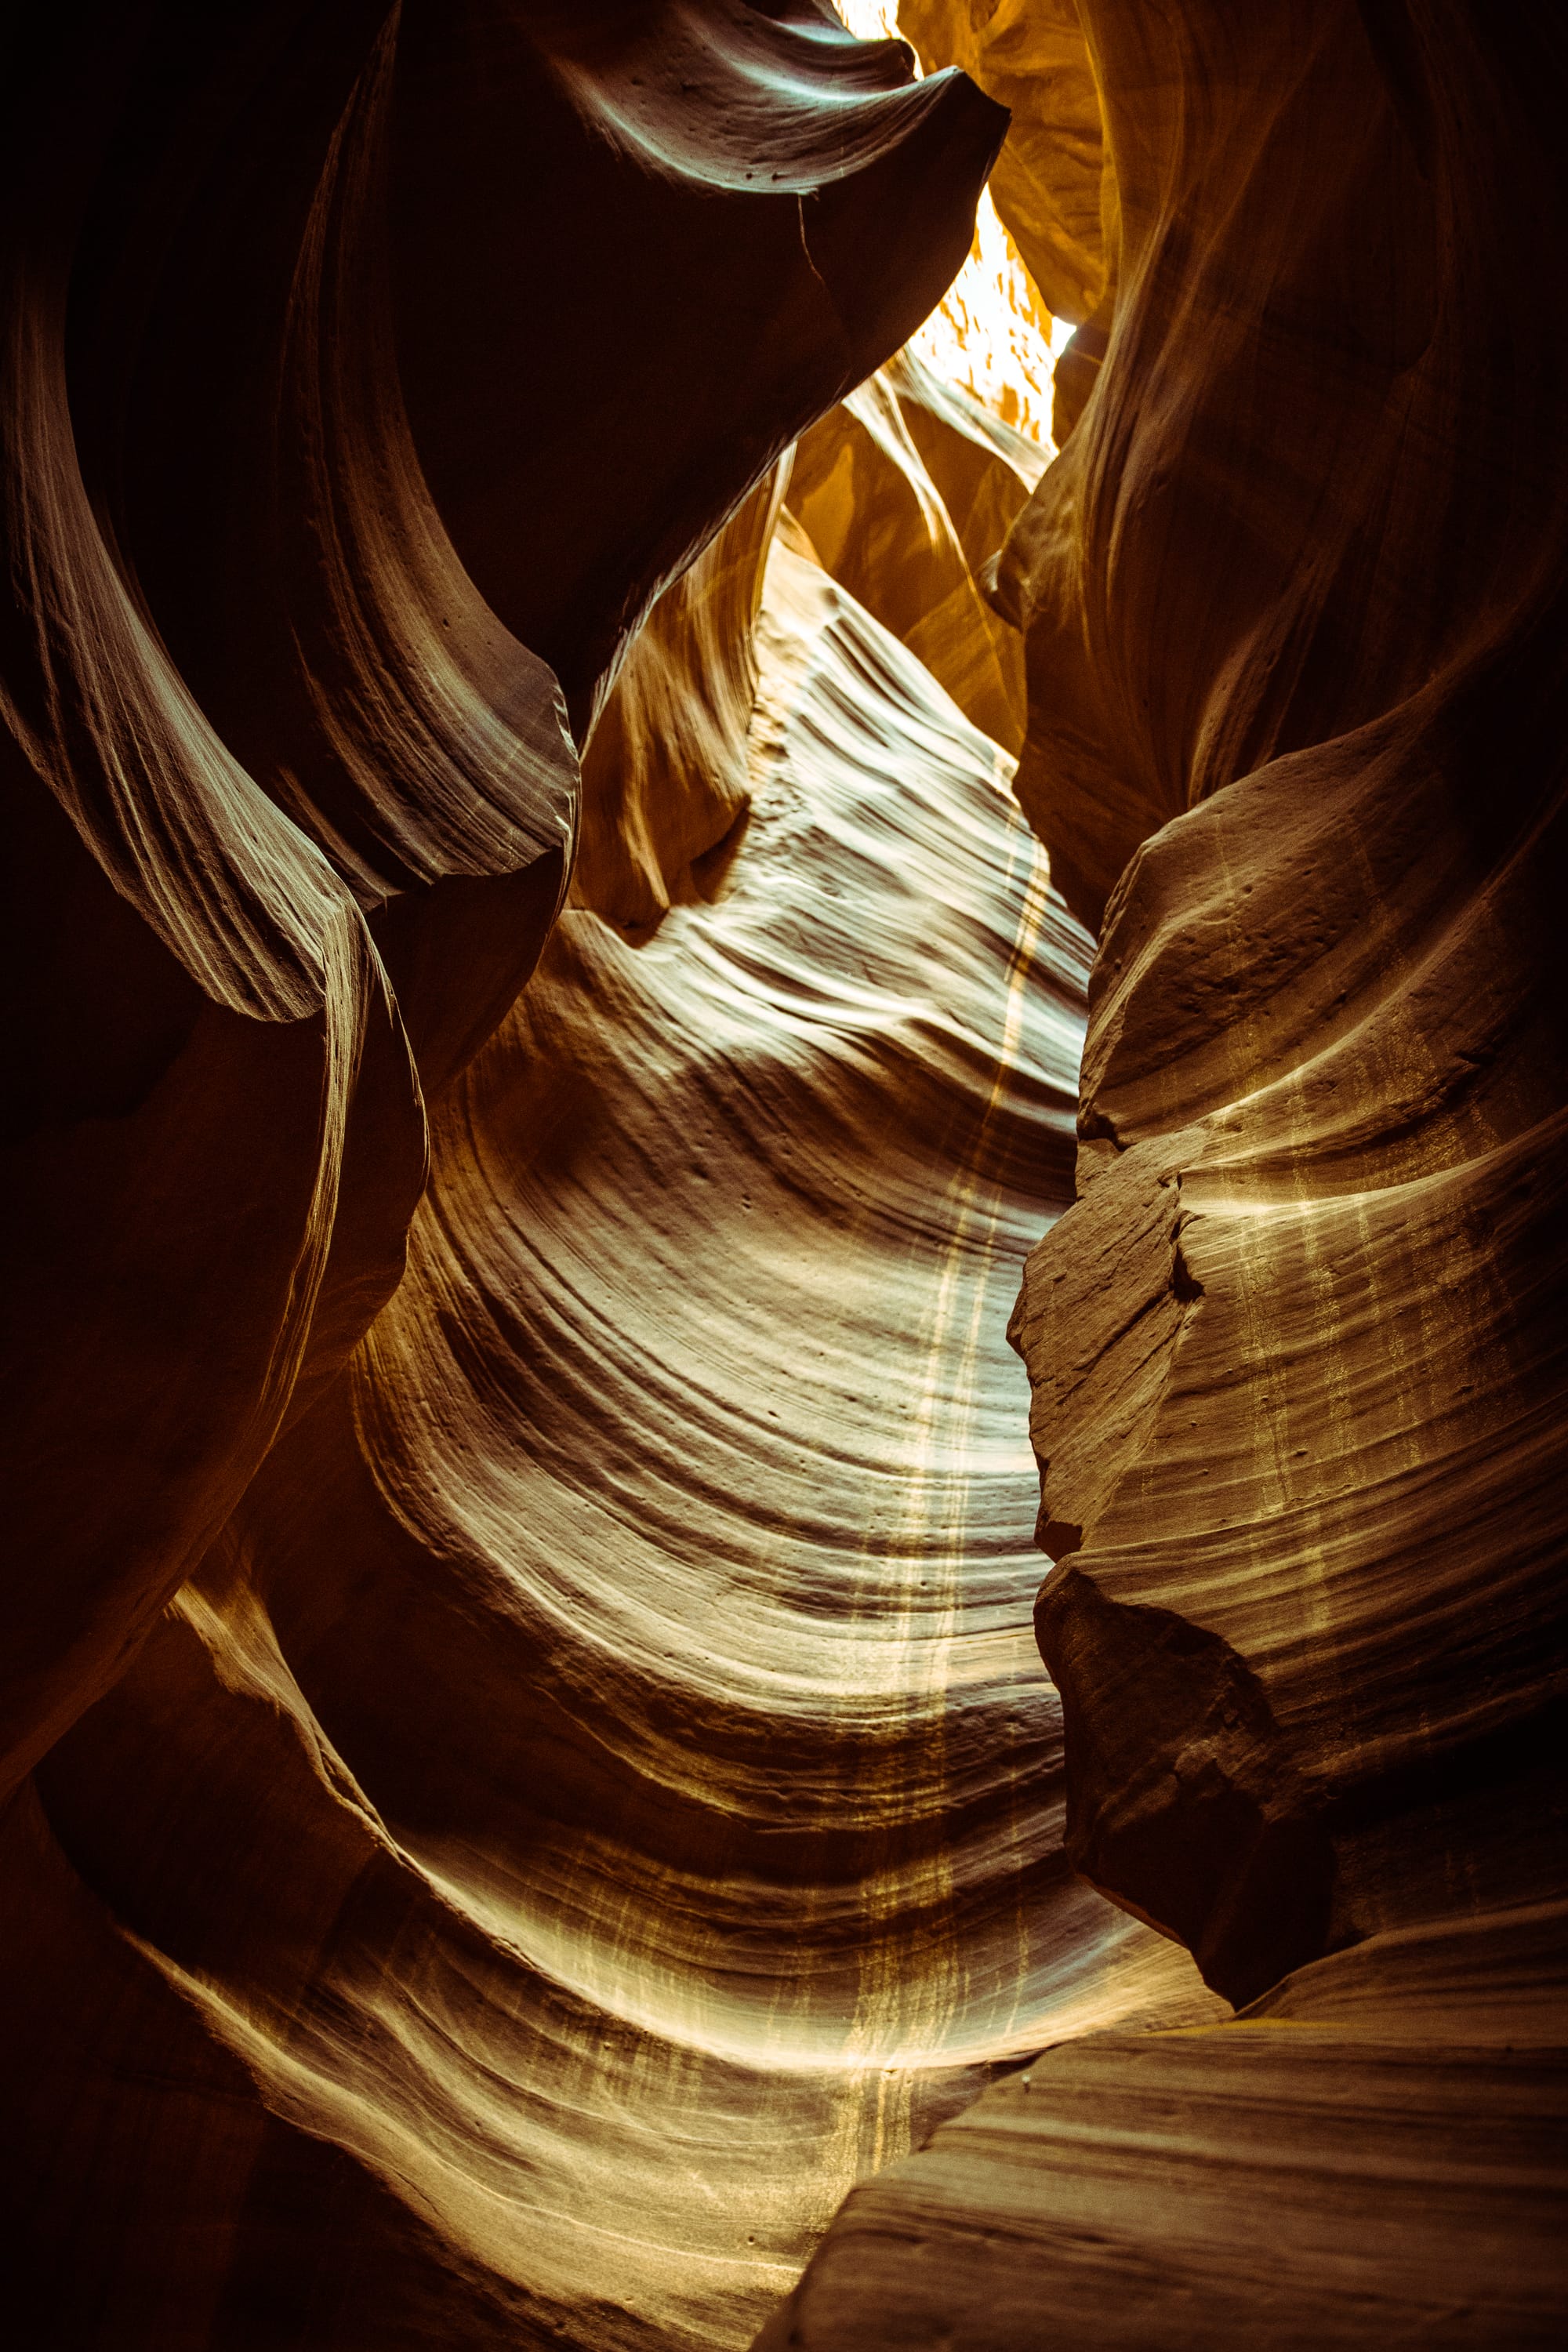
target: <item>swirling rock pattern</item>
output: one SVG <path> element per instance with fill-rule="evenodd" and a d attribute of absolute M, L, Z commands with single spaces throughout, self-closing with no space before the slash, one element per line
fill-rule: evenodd
<path fill-rule="evenodd" d="M 747 844 L 719 903 L 681 909 L 638 951 L 586 911 L 563 918 L 528 994 L 433 1118 L 433 1170 L 402 1284 L 342 1379 L 275 1448 L 221 1542 L 111 1694 L 52 1752 L 17 1830 L 36 1894 L 81 1984 L 89 1916 L 97 1995 L 115 2021 L 70 2081 L 47 2026 L 40 2092 L 89 2116 L 108 2171 L 76 2184 L 124 2341 L 221 2340 L 256 2306 L 297 2343 L 552 2341 L 721 2344 L 747 2339 L 846 2185 L 909 2146 L 1011 2053 L 1118 2014 L 1202 2015 L 1205 1997 L 1173 1951 L 1061 1874 L 1057 1713 L 1028 1635 L 1034 1490 L 1003 1320 L 1023 1253 L 1068 1182 L 1083 946 L 1005 793 L 1005 765 L 906 654 L 812 566 L 781 550 L 767 607 Z M 128 2189 L 119 2135 L 140 2127 L 162 2158 Z M 142 2046 L 178 2084 L 153 2099 L 124 2069 Z"/>
<path fill-rule="evenodd" d="M 855 2191 L 795 2298 L 758 2340 L 758 2348 L 952 2340 L 987 2352 L 1038 2342 L 1045 2327 L 1068 2342 L 1134 2348 L 1260 2345 L 1358 2347 L 1392 2339 L 1444 2347 L 1550 2346 L 1562 2331 L 1562 1908 L 1559 1905 L 1468 1926 L 1458 1934 L 1374 1937 L 1352 1957 L 1308 1968 L 1237 2021 L 1187 2032 L 1095 2033 L 1059 2047 L 991 2089 L 935 2134 L 928 2148 Z"/>
<path fill-rule="evenodd" d="M 1086 950 L 1006 793 L 1008 764 L 918 661 L 807 561 L 782 551 L 756 633 L 788 442 L 913 323 L 957 257 L 998 118 L 959 82 L 912 85 L 898 49 L 850 46 L 816 13 L 403 9 L 145 26 L 103 47 L 99 114 L 80 111 L 68 22 L 27 61 L 43 109 L 14 175 L 12 542 L 23 594 L 5 658 L 16 822 L 30 880 L 19 938 L 69 947 L 13 1106 L 24 1404 L 10 1523 L 39 1572 L 11 1588 L 4 1990 L 10 2307 L 59 2342 L 99 2347 L 742 2344 L 789 2283 L 838 2197 L 1053 2030 L 1211 2006 L 1183 1956 L 1093 1897 L 1062 1868 L 1058 1710 L 1028 1634 L 1033 1487 L 1003 1317 L 1025 1249 L 1067 1197 Z M 1025 495 L 1009 440 L 910 377 L 925 500 L 989 646 L 969 572 Z M 536 299 L 581 319 L 573 378 L 523 370 L 488 287 L 534 238 L 546 184 L 574 226 Z M 717 419 L 668 399 L 721 333 L 746 367 Z M 620 245 L 662 322 L 599 302 L 604 247 Z M 734 296 L 767 284 L 766 329 L 734 346 Z M 642 437 L 607 444 L 586 380 Z"/>
<path fill-rule="evenodd" d="M 758 485 L 738 512 L 689 568 L 663 593 L 634 640 L 584 754 L 582 825 L 571 902 L 593 908 L 633 940 L 648 938 L 672 905 L 712 896 L 743 833 L 750 803 L 748 744 L 759 679 L 754 642 L 765 568 L 792 461 L 787 457 Z"/>
<path fill-rule="evenodd" d="M 1066 454 L 1038 482 L 1008 438 L 889 356 L 952 274 L 1004 121 L 970 83 L 848 37 L 816 0 L 254 2 L 233 10 L 66 8 L 10 26 L 4 161 L 4 780 L 9 835 L 7 1527 L 20 1567 L 0 1591 L 0 2009 L 9 2304 L 34 2338 L 108 2352 L 422 2347 L 929 2344 L 1547 2344 L 1561 2326 L 1562 1099 L 1563 333 L 1518 232 L 1567 227 L 1553 140 L 1568 63 L 1554 19 L 1409 6 L 914 8 L 921 43 L 1017 88 L 1010 215 L 1057 308 L 1083 319 Z M 1003 1317 L 1019 1275 L 1040 1512 Z"/>
<path fill-rule="evenodd" d="M 1028 2343 L 1046 2311 L 1076 2345 L 1549 2344 L 1562 2333 L 1564 1933 L 1562 1795 L 1563 1315 L 1562 727 L 1568 485 L 1550 404 L 1564 362 L 1561 310 L 1529 295 L 1513 223 L 1563 223 L 1553 121 L 1568 64 L 1556 19 L 1312 5 L 1261 14 L 1194 2 L 1175 15 L 1085 5 L 1122 209 L 1119 293 L 1108 361 L 1082 420 L 1008 541 L 1002 591 L 1027 627 L 1031 726 L 1017 783 L 1068 898 L 1102 931 L 1090 989 L 1076 1203 L 1030 1258 L 1014 1328 L 1030 1370 L 1047 1578 L 1037 1625 L 1064 1702 L 1069 1854 L 1096 1885 L 1184 1942 L 1245 2018 L 1192 2037 L 1099 2038 L 1050 2053 L 848 2205 L 769 2344 Z"/>
<path fill-rule="evenodd" d="M 18 1018 L 18 1067 L 6 1098 L 16 1140 L 13 1535 L 52 1566 L 8 1596 L 7 1786 L 103 1688 L 222 1524 L 292 1402 L 333 1372 L 395 1285 L 426 1152 L 422 1110 L 496 1024 L 536 958 L 566 878 L 577 771 L 562 696 L 582 734 L 642 613 L 804 427 L 893 349 L 956 266 L 1002 117 L 963 80 L 914 84 L 897 45 L 859 46 L 805 12 L 405 7 L 157 9 L 133 24 L 85 1 L 16 30 L 5 183 L 5 530 L 17 596 L 4 644 L 17 1002 L 47 975 L 42 1018 Z M 607 446 L 576 378 L 523 363 L 534 310 L 494 300 L 493 272 L 584 328 L 560 340 L 638 426 Z M 760 286 L 773 333 L 742 339 L 757 379 L 727 383 L 735 425 L 668 397 L 670 375 L 716 380 L 713 351 Z M 606 260 L 641 236 L 640 294 L 669 307 L 664 337 L 598 294 Z"/>

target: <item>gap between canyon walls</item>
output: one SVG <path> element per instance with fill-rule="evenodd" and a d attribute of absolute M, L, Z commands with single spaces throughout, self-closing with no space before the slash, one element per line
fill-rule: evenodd
<path fill-rule="evenodd" d="M 960 76 L 912 79 L 902 47 L 852 43 L 820 7 L 257 4 L 230 12 L 66 7 L 19 30 L 6 88 L 7 530 L 21 593 L 3 642 L 16 982 L 8 1524 L 28 1571 L 5 1589 L 4 2032 L 8 2306 L 43 2340 L 123 2352 L 743 2345 L 788 2288 L 842 2195 L 1047 2038 L 1214 2011 L 1184 1954 L 1087 1889 L 1064 1864 L 1059 1714 L 1030 1634 L 1036 1485 L 1005 1325 L 1026 1251 L 1068 1199 L 1088 948 L 1007 789 L 1026 717 L 1019 643 L 979 583 L 1040 473 L 1035 447 L 900 351 L 959 266 L 1005 117 Z"/>

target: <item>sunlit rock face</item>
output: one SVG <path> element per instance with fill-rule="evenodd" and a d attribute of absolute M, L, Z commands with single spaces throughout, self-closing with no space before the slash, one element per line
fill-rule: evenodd
<path fill-rule="evenodd" d="M 929 72 L 959 61 L 978 84 L 1009 110 L 1014 121 L 991 183 L 992 196 L 1050 313 L 1079 324 L 1096 310 L 1104 290 L 1108 264 L 1101 216 L 1105 131 L 1091 57 L 1076 0 L 900 0 L 896 21 Z"/>
<path fill-rule="evenodd" d="M 906 346 L 906 352 L 944 383 L 966 391 L 989 411 L 1042 446 L 1051 443 L 1057 354 L 1070 331 L 1070 322 L 1048 307 L 994 202 L 994 183 L 1009 169 L 1009 157 L 1027 131 L 1014 98 L 1007 142 L 976 208 L 973 239 L 967 258 L 938 304 Z M 863 39 L 896 37 L 905 40 L 919 69 L 919 40 L 910 24 L 900 20 L 897 0 L 835 0 L 838 15 Z M 1093 116 L 1093 139 L 1100 141 L 1098 108 Z M 976 63 L 972 59 L 965 68 L 979 82 Z"/>
<path fill-rule="evenodd" d="M 565 880 L 578 780 L 558 678 L 582 739 L 626 638 L 657 593 L 816 416 L 892 350 L 955 268 L 1003 118 L 960 79 L 913 85 L 897 48 L 863 49 L 816 16 L 698 20 L 682 9 L 405 8 L 386 20 L 345 5 L 154 16 L 133 31 L 90 7 L 49 12 L 19 44 L 8 82 L 6 522 L 18 596 L 5 621 L 8 806 L 18 833 L 11 941 L 37 1012 L 13 1024 L 20 1327 L 46 1350 L 23 1375 L 14 1535 L 53 1562 L 15 1592 L 5 1732 L 11 1782 L 101 1687 L 211 1538 L 307 1380 L 328 1378 L 395 1283 L 425 1156 L 424 1111 L 507 1010 L 538 951 Z M 524 365 L 507 340 L 538 336 L 527 302 L 497 303 L 492 277 L 518 284 L 535 247 L 548 251 L 551 332 L 627 424 L 608 438 L 571 372 Z M 710 387 L 742 296 L 767 320 L 726 380 L 736 425 L 669 391 L 676 379 Z M 599 288 L 639 236 L 638 301 L 668 305 L 661 338 Z M 724 796 L 677 845 L 689 861 L 731 822 Z M 550 154 L 574 177 L 572 200 L 548 202 L 529 178 Z M 57 1431 L 75 1413 L 66 1492 Z"/>
<path fill-rule="evenodd" d="M 1565 473 L 1554 405 L 1565 362 L 1561 306 L 1533 290 L 1531 257 L 1564 233 L 1557 121 L 1568 61 L 1555 17 L 1426 6 L 1131 9 L 1083 0 L 1122 223 L 1109 355 L 1079 422 L 1008 540 L 1000 588 L 1026 632 L 1030 727 L 1016 784 L 1068 899 L 1096 929 L 1075 1203 L 1030 1257 L 1013 1330 L 1030 1370 L 1047 1577 L 1037 1624 L 1064 1704 L 1069 1856 L 1096 1885 L 1185 1944 L 1243 2017 L 1191 2035 L 1109 2035 L 1047 2053 L 851 2200 L 767 2346 L 899 2346 L 1546 2345 L 1561 2335 L 1565 1918 L 1563 1893 L 1563 986 L 1562 951 Z"/>
<path fill-rule="evenodd" d="M 901 47 L 858 45 L 819 6 L 278 5 L 39 12 L 6 74 L 5 491 L 15 596 L 1 625 L 8 859 L 8 1566 L 0 1602 L 0 2014 L 6 2315 L 23 2341 L 118 2352 L 744 2345 L 791 2284 L 840 2198 L 1052 2034 L 1215 2011 L 1187 1955 L 1089 1890 L 1064 1863 L 1060 1712 L 1031 1636 L 1036 1485 L 1005 1320 L 1026 1251 L 1069 1199 L 1088 949 L 1009 791 L 1023 709 L 1019 649 L 975 586 L 1039 471 L 1034 448 L 893 355 L 958 268 L 1005 118 L 961 76 L 914 80 Z M 849 440 L 872 414 L 899 462 L 810 528 L 814 427 Z M 935 625 L 890 574 L 919 542 L 948 616 Z"/>
<path fill-rule="evenodd" d="M 1003 118 L 960 79 L 913 85 L 897 47 L 862 48 L 815 16 L 697 19 L 680 8 L 296 8 L 279 3 L 203 16 L 60 8 L 18 37 L 6 169 L 6 520 L 17 593 L 5 643 L 17 1017 L 8 1109 L 15 1138 L 16 1543 L 50 1562 L 9 1596 L 5 1733 L 8 1786 L 102 1688 L 216 1532 L 306 1383 L 329 1379 L 395 1283 L 425 1158 L 424 1109 L 496 1024 L 536 958 L 566 877 L 578 776 L 561 691 L 579 740 L 642 612 L 804 427 L 893 350 L 954 268 Z M 733 313 L 750 302 L 765 320 L 735 369 Z M 602 299 L 611 266 L 634 273 L 637 302 Z M 540 314 L 566 358 L 536 366 Z"/>
<path fill-rule="evenodd" d="M 1005 1318 L 1026 1249 L 1068 1190 L 1083 946 L 1005 793 L 1005 766 L 901 649 L 813 565 L 782 549 L 769 570 L 747 835 L 718 903 L 679 908 L 640 950 L 586 910 L 563 916 L 525 998 L 432 1116 L 432 1169 L 401 1286 L 336 1384 L 276 1445 L 226 1531 L 114 1690 L 49 1755 L 16 1832 L 30 1908 L 67 1944 L 73 1899 L 104 1906 L 72 1976 L 30 1982 L 30 2050 L 105 2164 L 73 2197 L 132 2328 L 150 2293 L 142 2251 L 216 2301 L 216 2341 L 273 2275 L 305 2342 L 506 2342 L 531 2326 L 585 2346 L 748 2342 L 844 2193 L 1053 2032 L 1205 2010 L 1190 1962 L 1063 1872 L 1058 1713 L 1030 1637 L 1034 1486 Z M 57 2007 L 85 1993 L 110 2021 L 83 2053 Z M 153 2143 L 142 2177 L 124 2179 L 120 2136 L 140 2128 Z M 147 2047 L 176 2087 L 153 2093 L 125 2065 Z"/>
<path fill-rule="evenodd" d="M 812 428 L 796 447 L 789 474 L 788 507 L 818 560 L 922 661 L 976 727 L 1015 754 L 1022 741 L 1026 711 L 1023 649 L 1019 634 L 985 602 L 982 581 L 1046 463 L 1039 448 L 953 387 L 943 385 L 906 352 Z"/>

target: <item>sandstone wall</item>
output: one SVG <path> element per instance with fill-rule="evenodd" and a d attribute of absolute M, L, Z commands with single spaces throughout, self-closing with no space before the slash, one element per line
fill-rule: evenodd
<path fill-rule="evenodd" d="M 1016 786 L 1070 903 L 1100 934 L 1090 987 L 1075 1203 L 1030 1257 L 1013 1330 L 1030 1369 L 1047 1577 L 1037 1625 L 1065 1707 L 1069 1855 L 1096 1885 L 1186 1945 L 1243 2018 L 1191 2036 L 1102 2037 L 1051 2051 L 849 2202 L 768 2344 L 1117 2345 L 1547 2344 L 1560 2329 L 1563 1988 L 1563 984 L 1564 469 L 1552 404 L 1563 365 L 1563 310 L 1531 278 L 1563 223 L 1554 114 L 1568 79 L 1556 18 L 1440 6 L 1138 9 L 1083 0 L 1121 222 L 1108 354 L 1079 422 L 1007 541 L 999 598 L 1026 632 L 1030 725 Z M 932 59 L 984 41 L 962 8 L 910 11 Z"/>

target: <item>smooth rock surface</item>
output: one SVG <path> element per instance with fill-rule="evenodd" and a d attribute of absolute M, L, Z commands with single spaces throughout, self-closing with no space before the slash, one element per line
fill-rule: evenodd
<path fill-rule="evenodd" d="M 268 0 L 198 17 L 174 5 L 136 17 L 82 0 L 19 26 L 5 89 L 4 502 L 16 595 L 1 639 L 9 882 L 8 1531 L 26 1568 L 0 1600 L 0 1727 L 7 1789 L 114 1677 L 226 1519 L 289 1410 L 332 1376 L 396 1283 L 426 1150 L 424 1113 L 512 1003 L 537 958 L 567 879 L 578 778 L 552 656 L 584 729 L 631 629 L 801 429 L 895 349 L 957 266 L 1003 116 L 959 77 L 915 84 L 897 45 L 857 45 L 810 8 L 776 17 L 529 5 L 398 11 Z M 741 288 L 781 329 L 744 339 L 752 367 L 730 427 L 667 396 L 701 362 Z M 613 457 L 570 374 L 518 364 L 549 288 L 518 274 L 530 240 L 558 271 L 550 331 L 638 425 Z M 640 291 L 669 299 L 668 332 L 645 341 L 635 308 L 603 301 L 599 266 L 636 231 L 658 249 Z M 490 503 L 476 507 L 464 468 L 485 472 Z M 497 304 L 493 274 L 532 294 Z"/>
<path fill-rule="evenodd" d="M 854 2192 L 797 2294 L 758 2339 L 758 2352 L 868 2342 L 913 2348 L 944 2341 L 986 2352 L 1049 2341 L 1199 2352 L 1216 2344 L 1359 2347 L 1394 2341 L 1447 2347 L 1548 2347 L 1561 2340 L 1563 2274 L 1559 2249 L 1568 2063 L 1560 2037 L 1562 1914 L 1466 1923 L 1479 1985 L 1455 1984 L 1443 1938 L 1418 1951 L 1383 1937 L 1307 1970 L 1240 2020 L 1195 2031 L 1091 2034 L 1047 2052 L 939 2128 L 927 2149 Z M 1534 1969 L 1506 1969 L 1532 1943 Z"/>
<path fill-rule="evenodd" d="M 997 188 L 1048 307 L 1081 322 L 1060 374 L 1053 467 L 895 353 L 958 268 L 1005 118 L 973 82 L 851 38 L 819 0 L 257 0 L 223 11 L 76 2 L 8 26 L 0 169 L 0 493 L 13 593 L 0 613 L 5 881 L 5 1576 L 0 1582 L 0 2249 L 12 2331 L 77 2352 L 428 2352 L 812 2346 L 1548 2344 L 1562 2332 L 1563 764 L 1568 489 L 1561 438 L 1563 35 L 1551 13 L 1384 5 L 910 0 L 918 45 L 1016 106 Z"/>
<path fill-rule="evenodd" d="M 915 83 L 898 44 L 856 45 L 820 7 L 253 5 L 235 10 L 63 8 L 18 27 L 5 84 L 5 517 L 16 596 L 0 628 L 8 840 L 7 1573 L 1 1596 L 5 2308 L 27 2340 L 103 2349 L 745 2342 L 843 2192 L 1058 2021 L 1207 2012 L 1186 1959 L 1084 1890 L 1060 1863 L 1058 1717 L 1028 1631 L 1032 1484 L 1004 1314 L 1024 1250 L 1068 1196 L 1085 947 L 1006 792 L 1008 764 L 916 660 L 815 567 L 786 557 L 761 643 L 757 599 L 789 445 L 897 349 L 958 266 L 1004 117 L 958 76 Z M 950 536 L 964 546 L 982 491 L 958 467 Z"/>

